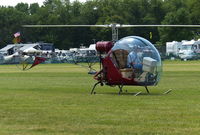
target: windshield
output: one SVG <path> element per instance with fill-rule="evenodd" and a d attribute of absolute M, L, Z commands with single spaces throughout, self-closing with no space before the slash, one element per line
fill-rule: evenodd
<path fill-rule="evenodd" d="M 182 50 L 192 50 L 192 48 L 193 50 L 192 45 L 182 45 Z"/>

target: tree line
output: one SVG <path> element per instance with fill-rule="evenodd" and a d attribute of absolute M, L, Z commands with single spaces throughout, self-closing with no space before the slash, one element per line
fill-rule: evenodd
<path fill-rule="evenodd" d="M 88 45 L 97 41 L 106 40 L 111 40 L 111 29 L 107 28 L 23 28 L 22 25 L 27 24 L 71 24 L 75 25 L 82 24 L 92 25 L 97 24 L 111 24 L 111 23 L 128 24 L 200 24 L 200 11 L 199 13 L 200 4 L 200 0 L 89 0 L 84 3 L 77 1 L 71 2 L 68 0 L 46 0 L 42 6 L 40 6 L 36 3 L 28 5 L 27 3 L 19 3 L 14 7 L 8 7 L 0 6 L 0 48 L 7 44 L 11 44 L 13 39 L 13 34 L 19 31 L 21 32 L 21 43 L 34 42 L 50 42 L 55 44 L 56 48 L 65 49 L 73 47 L 78 47 L 81 45 Z M 199 34 L 200 30 L 199 28 L 164 28 L 150 27 L 148 28 L 123 28 L 119 29 L 119 38 L 131 35 L 141 36 L 149 40 L 153 43 L 159 45 L 165 45 L 165 42 L 174 40 L 178 41 L 195 39 L 200 38 Z"/>

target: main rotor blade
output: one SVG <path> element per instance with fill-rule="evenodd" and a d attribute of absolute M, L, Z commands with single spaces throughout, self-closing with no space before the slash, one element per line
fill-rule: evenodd
<path fill-rule="evenodd" d="M 114 26 L 114 28 L 133 27 L 189 27 L 193 28 L 191 27 L 195 28 L 196 26 L 196 28 L 200 27 L 200 25 L 125 25 L 121 24 L 123 25 L 119 24 L 108 24 L 110 25 L 106 24 L 108 25 L 22 25 L 22 27 L 33 28 L 39 27 L 43 28 L 41 27 L 51 28 L 66 27 L 103 27 L 107 28 L 109 27 L 113 28 Z"/>
<path fill-rule="evenodd" d="M 200 27 L 200 25 L 120 25 L 119 28 L 122 27 Z"/>
<path fill-rule="evenodd" d="M 31 28 L 40 27 L 50 27 L 54 28 L 55 26 L 55 28 L 60 27 L 110 27 L 110 25 L 22 25 L 22 27 L 27 27 Z"/>

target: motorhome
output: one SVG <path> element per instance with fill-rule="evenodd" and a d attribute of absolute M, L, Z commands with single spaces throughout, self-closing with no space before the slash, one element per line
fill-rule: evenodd
<path fill-rule="evenodd" d="M 178 57 L 183 60 L 194 59 L 195 59 L 199 58 L 200 54 L 200 39 L 198 40 L 192 40 L 190 41 L 184 40 L 180 42 L 175 41 L 171 42 L 167 42 L 166 45 L 166 55 L 169 56 Z"/>
<path fill-rule="evenodd" d="M 166 55 L 169 56 L 178 56 L 179 54 L 179 52 L 181 48 L 182 42 L 172 41 L 174 42 L 167 42 L 166 45 Z"/>
<path fill-rule="evenodd" d="M 198 59 L 200 55 L 200 40 L 196 41 L 194 40 L 190 40 L 192 41 L 183 41 L 182 44 L 181 48 L 179 52 L 179 57 L 184 60 L 193 59 Z"/>

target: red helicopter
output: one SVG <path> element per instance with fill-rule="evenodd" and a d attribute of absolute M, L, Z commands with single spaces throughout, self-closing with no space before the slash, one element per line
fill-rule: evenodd
<path fill-rule="evenodd" d="M 148 41 L 145 39 L 141 37 L 135 36 L 131 36 L 123 38 L 122 39 L 113 44 L 113 42 L 97 42 L 96 44 L 96 48 L 99 53 L 100 57 L 100 71 L 98 72 L 94 75 L 94 79 L 98 81 L 94 86 L 91 92 L 92 95 L 96 86 L 96 85 L 101 84 L 103 87 L 103 84 L 110 85 L 108 86 L 113 86 L 117 85 L 119 88 L 119 95 L 122 91 L 122 87 L 126 85 L 143 86 L 145 87 L 147 92 L 149 93 L 149 91 L 147 87 L 148 86 L 156 85 L 160 79 L 160 75 L 162 70 L 161 58 L 158 52 L 154 46 Z"/>
<path fill-rule="evenodd" d="M 149 93 L 148 86 L 152 86 L 157 85 L 160 79 L 162 70 L 162 64 L 160 55 L 158 51 L 154 46 L 154 45 L 147 40 L 141 37 L 135 36 L 131 36 L 125 37 L 119 40 L 118 39 L 118 28 L 125 27 L 200 27 L 200 25 L 128 25 L 112 24 L 108 25 L 23 25 L 23 27 L 108 27 L 112 28 L 112 41 L 104 41 L 96 43 L 96 49 L 99 53 L 100 65 L 100 71 L 94 75 L 94 79 L 98 81 L 95 83 L 91 91 L 91 95 L 96 93 L 94 90 L 99 83 L 102 87 L 105 83 L 105 85 L 114 86 L 119 86 L 119 94 L 121 94 L 124 86 L 128 85 L 129 86 L 144 86 L 148 94 Z M 167 91 L 167 93 L 171 91 Z"/>

